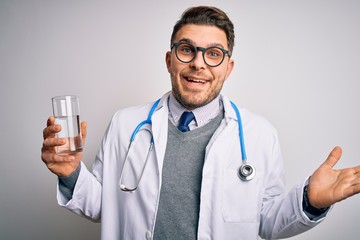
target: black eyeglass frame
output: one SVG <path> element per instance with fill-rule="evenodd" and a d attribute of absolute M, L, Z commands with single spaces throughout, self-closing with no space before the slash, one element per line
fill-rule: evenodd
<path fill-rule="evenodd" d="M 188 42 L 183 42 L 185 41 L 181 42 L 173 43 L 171 46 L 171 51 L 175 46 L 175 54 L 177 58 L 180 62 L 186 63 L 190 63 L 191 62 L 196 58 L 198 51 L 202 51 L 202 56 L 204 61 L 208 66 L 212 67 L 216 67 L 220 65 L 221 65 L 225 58 L 226 53 L 229 57 L 230 58 L 231 56 L 228 50 L 226 50 L 220 47 L 214 46 L 213 46 L 206 48 L 200 47 L 196 47 L 192 44 Z M 214 48 L 218 49 L 223 52 L 223 57 L 221 61 L 216 65 L 211 65 L 206 62 L 205 57 L 205 52 L 209 49 L 211 49 Z M 195 53 L 192 59 L 188 61 L 184 61 L 179 58 L 177 53 L 177 49 L 180 44 L 187 44 L 191 46 L 195 51 Z"/>

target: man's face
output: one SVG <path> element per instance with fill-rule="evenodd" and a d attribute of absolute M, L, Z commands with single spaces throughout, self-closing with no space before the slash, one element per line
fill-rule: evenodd
<path fill-rule="evenodd" d="M 211 67 L 206 64 L 202 56 L 203 52 L 199 50 L 194 60 L 189 63 L 180 62 L 176 57 L 175 52 L 175 47 L 171 52 L 167 52 L 166 57 L 166 61 L 168 72 L 170 73 L 173 93 L 176 99 L 185 107 L 190 110 L 199 107 L 203 106 L 210 102 L 217 97 L 221 90 L 224 82 L 227 78 L 233 69 L 234 61 L 226 55 L 223 62 L 218 67 Z M 196 47 L 200 47 L 207 48 L 212 46 L 216 46 L 228 50 L 228 47 L 226 35 L 224 31 L 214 26 L 189 24 L 184 26 L 178 31 L 174 40 L 174 43 L 184 41 L 189 42 Z"/>

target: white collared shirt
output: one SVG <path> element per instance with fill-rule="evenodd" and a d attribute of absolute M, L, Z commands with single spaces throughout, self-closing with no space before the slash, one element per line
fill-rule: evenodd
<path fill-rule="evenodd" d="M 201 127 L 208 123 L 218 115 L 222 105 L 219 96 L 216 97 L 216 98 L 206 105 L 192 110 L 193 114 L 194 114 L 195 118 L 189 125 L 190 130 L 192 130 L 196 128 Z M 169 118 L 172 123 L 176 126 L 178 126 L 180 118 L 183 112 L 187 111 L 187 109 L 180 104 L 175 98 L 172 93 L 170 94 L 169 95 L 168 103 L 169 109 Z"/>

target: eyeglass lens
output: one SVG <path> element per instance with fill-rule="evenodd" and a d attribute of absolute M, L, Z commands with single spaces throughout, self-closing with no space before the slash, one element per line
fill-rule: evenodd
<path fill-rule="evenodd" d="M 176 46 L 176 55 L 180 61 L 184 62 L 185 63 L 191 62 L 196 56 L 198 50 L 202 51 L 203 53 L 203 58 L 206 64 L 210 66 L 217 66 L 222 63 L 223 60 L 225 55 L 223 51 L 220 48 L 216 47 L 212 47 L 204 49 L 205 48 L 196 48 L 192 45 L 188 43 L 180 43 L 180 44 Z"/>

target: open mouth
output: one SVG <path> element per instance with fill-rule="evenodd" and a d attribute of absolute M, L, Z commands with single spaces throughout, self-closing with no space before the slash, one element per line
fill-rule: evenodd
<path fill-rule="evenodd" d="M 205 80 L 197 79 L 189 77 L 185 77 L 185 78 L 188 82 L 199 83 L 204 84 L 207 82 Z"/>

